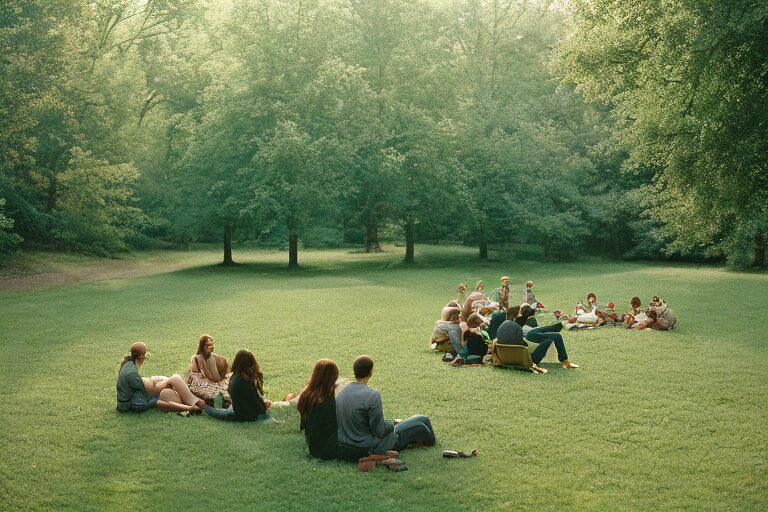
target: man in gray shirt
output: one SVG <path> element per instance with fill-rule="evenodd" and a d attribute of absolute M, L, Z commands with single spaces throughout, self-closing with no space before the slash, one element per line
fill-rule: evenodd
<path fill-rule="evenodd" d="M 373 360 L 365 354 L 355 359 L 353 366 L 356 381 L 345 386 L 336 397 L 336 411 L 338 430 L 338 440 L 341 444 L 369 449 L 371 453 L 383 453 L 390 450 L 400 451 L 412 443 L 425 446 L 432 446 L 436 442 L 430 419 L 424 415 L 413 416 L 404 421 L 396 420 L 389 421 L 384 419 L 381 395 L 378 390 L 368 387 L 368 382 L 373 372 Z"/>

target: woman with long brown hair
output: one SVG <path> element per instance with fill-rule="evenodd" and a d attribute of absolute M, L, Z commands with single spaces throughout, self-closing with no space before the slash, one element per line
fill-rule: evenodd
<path fill-rule="evenodd" d="M 191 357 L 187 381 L 190 389 L 195 395 L 207 400 L 213 400 L 220 392 L 226 402 L 231 402 L 228 390 L 231 373 L 227 373 L 228 363 L 224 357 L 214 352 L 214 340 L 210 335 L 204 334 L 199 338 L 197 352 Z"/>
<path fill-rule="evenodd" d="M 270 419 L 266 410 L 271 406 L 271 402 L 263 398 L 263 374 L 252 352 L 246 349 L 241 349 L 235 356 L 232 366 L 232 376 L 230 380 L 228 390 L 233 405 L 227 409 L 220 409 L 208 406 L 204 406 L 205 413 L 212 417 L 223 420 L 245 422 Z"/>
<path fill-rule="evenodd" d="M 310 454 L 314 457 L 327 460 L 332 459 L 347 460 L 357 462 L 360 458 L 368 455 L 368 449 L 351 449 L 338 444 L 337 433 L 336 405 L 334 392 L 339 373 L 336 363 L 329 359 L 320 359 L 315 364 L 308 384 L 301 392 L 297 407 L 301 417 L 300 428 L 304 432 Z"/>

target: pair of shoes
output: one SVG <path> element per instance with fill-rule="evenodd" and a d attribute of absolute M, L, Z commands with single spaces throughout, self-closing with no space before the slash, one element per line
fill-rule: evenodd
<path fill-rule="evenodd" d="M 444 458 L 469 458 L 477 456 L 477 450 L 473 449 L 471 452 L 467 453 L 463 451 L 443 450 L 442 454 Z"/>
<path fill-rule="evenodd" d="M 579 368 L 581 367 L 577 364 L 573 363 L 566 359 L 567 360 L 562 361 L 561 363 L 564 369 L 574 369 Z"/>

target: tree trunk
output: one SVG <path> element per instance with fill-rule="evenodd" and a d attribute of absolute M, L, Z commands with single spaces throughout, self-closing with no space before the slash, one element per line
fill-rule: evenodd
<path fill-rule="evenodd" d="M 404 263 L 412 263 L 415 261 L 414 257 L 415 249 L 414 251 L 415 239 L 415 228 L 414 224 L 412 220 L 408 220 L 405 225 L 406 249 Z"/>
<path fill-rule="evenodd" d="M 232 257 L 232 238 L 234 230 L 234 226 L 227 224 L 224 228 L 224 254 L 223 265 L 235 265 Z"/>
<path fill-rule="evenodd" d="M 488 246 L 486 241 L 484 237 L 480 239 L 479 246 L 479 258 L 483 260 L 487 260 L 488 258 Z"/>
<path fill-rule="evenodd" d="M 766 248 L 766 233 L 760 230 L 756 235 L 755 239 L 754 256 L 753 267 L 760 268 L 765 268 Z"/>
<path fill-rule="evenodd" d="M 58 190 L 57 187 L 57 180 L 55 175 L 51 175 L 46 193 L 46 211 L 49 213 L 53 212 L 56 206 Z"/>
<path fill-rule="evenodd" d="M 296 230 L 295 224 L 289 221 L 289 268 L 298 268 L 298 238 Z"/>
<path fill-rule="evenodd" d="M 365 253 L 376 253 L 381 252 L 381 250 L 378 239 L 378 227 L 374 224 L 372 225 L 367 225 L 366 228 Z"/>

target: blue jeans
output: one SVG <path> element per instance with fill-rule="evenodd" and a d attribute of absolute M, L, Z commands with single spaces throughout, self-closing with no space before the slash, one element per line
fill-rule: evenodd
<path fill-rule="evenodd" d="M 205 414 L 213 418 L 228 421 L 234 420 L 234 409 L 231 407 L 227 409 L 221 409 L 213 407 L 206 405 L 203 410 L 204 410 Z"/>
<path fill-rule="evenodd" d="M 435 437 L 432 425 L 428 417 L 423 415 L 415 415 L 395 425 L 393 432 L 383 438 L 378 440 L 370 449 L 371 453 L 381 453 L 392 450 L 401 451 L 409 445 L 418 441 L 422 442 L 427 446 L 433 446 L 435 443 Z M 384 421 L 388 425 L 392 423 L 389 419 Z"/>
<path fill-rule="evenodd" d="M 222 409 L 217 408 L 206 405 L 203 410 L 208 415 L 214 418 L 226 421 L 234 421 L 234 408 Z M 262 421 L 267 420 L 270 418 L 267 414 L 260 414 L 257 421 Z"/>
<path fill-rule="evenodd" d="M 562 362 L 568 359 L 568 357 L 562 336 L 558 333 L 564 328 L 560 322 L 552 325 L 535 328 L 527 333 L 526 338 L 533 343 L 538 343 L 538 345 L 531 353 L 531 358 L 534 364 L 538 364 L 543 360 L 550 345 L 554 342 L 558 355 L 558 360 Z"/>
<path fill-rule="evenodd" d="M 394 428 L 397 438 L 394 450 L 401 451 L 413 443 L 420 442 L 427 446 L 433 446 L 436 440 L 433 428 L 431 422 L 427 416 L 423 415 L 415 415 L 397 424 Z"/>

